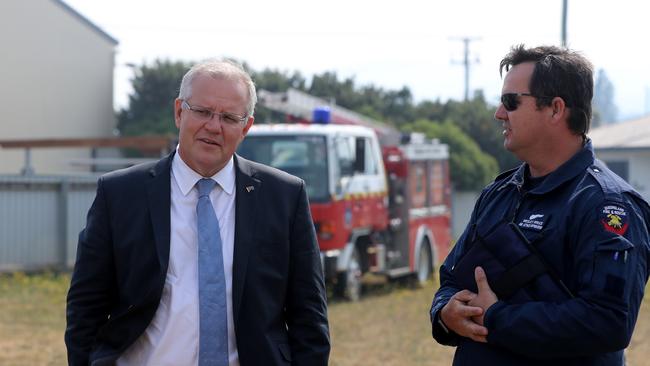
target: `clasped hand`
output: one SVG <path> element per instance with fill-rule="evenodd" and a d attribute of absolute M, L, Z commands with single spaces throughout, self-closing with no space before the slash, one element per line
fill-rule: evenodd
<path fill-rule="evenodd" d="M 440 316 L 445 325 L 457 334 L 471 339 L 478 342 L 487 343 L 486 337 L 488 333 L 487 329 L 484 325 L 484 314 L 490 306 L 498 301 L 496 294 L 491 290 L 484 270 L 480 267 L 476 267 L 475 272 L 475 278 L 478 290 L 478 294 L 465 289 L 453 295 L 449 301 L 441 310 Z"/>

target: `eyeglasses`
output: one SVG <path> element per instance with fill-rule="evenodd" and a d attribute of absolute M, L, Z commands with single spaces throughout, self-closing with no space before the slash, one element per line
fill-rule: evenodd
<path fill-rule="evenodd" d="M 193 117 L 202 122 L 207 122 L 211 120 L 214 116 L 218 116 L 219 120 L 227 125 L 235 125 L 246 122 L 248 120 L 248 116 L 241 116 L 236 114 L 225 112 L 215 112 L 209 109 L 190 105 L 187 101 L 183 100 L 181 104 L 181 108 L 191 111 Z"/>
<path fill-rule="evenodd" d="M 518 107 L 520 103 L 518 97 L 523 96 L 528 96 L 536 98 L 553 98 L 548 96 L 539 96 L 528 93 L 506 93 L 502 94 L 500 100 L 506 110 L 510 112 L 515 111 Z"/>

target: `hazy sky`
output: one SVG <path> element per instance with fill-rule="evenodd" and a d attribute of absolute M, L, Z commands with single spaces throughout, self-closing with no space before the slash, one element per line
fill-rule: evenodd
<path fill-rule="evenodd" d="M 464 69 L 459 63 L 463 56 L 462 36 L 476 38 L 470 45 L 471 59 L 470 90 L 483 89 L 488 100 L 496 104 L 501 88 L 497 65 L 511 45 L 521 43 L 532 45 L 560 43 L 562 0 L 534 1 L 530 0 L 450 1 L 422 0 L 382 1 L 330 0 L 326 1 L 286 0 L 213 1 L 205 0 L 63 0 L 120 42 L 117 48 L 115 76 L 115 105 L 119 107 L 126 105 L 132 71 L 126 64 L 150 62 L 158 58 L 188 61 L 227 56 L 248 62 L 256 71 L 268 67 L 289 71 L 298 70 L 307 77 L 325 71 L 336 71 L 340 77 L 354 76 L 358 85 L 370 84 L 393 89 L 408 86 L 418 101 L 424 99 L 462 99 L 464 90 Z M 608 1 L 568 0 L 568 45 L 589 57 L 596 69 L 603 68 L 615 86 L 615 101 L 619 109 L 619 120 L 650 113 L 650 50 L 648 46 L 650 2 L 629 0 Z"/>

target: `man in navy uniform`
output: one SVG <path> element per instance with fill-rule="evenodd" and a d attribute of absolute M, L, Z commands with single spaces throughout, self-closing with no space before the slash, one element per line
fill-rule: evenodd
<path fill-rule="evenodd" d="M 504 147 L 524 162 L 519 167 L 501 174 L 485 188 L 476 203 L 469 224 L 440 269 L 441 286 L 434 297 L 430 313 L 433 337 L 441 344 L 457 346 L 453 365 L 624 365 L 623 351 L 630 342 L 648 275 L 650 208 L 634 189 L 595 158 L 591 142 L 586 135 L 590 125 L 593 90 L 592 65 L 581 55 L 571 50 L 555 47 L 526 48 L 522 45 L 513 48 L 500 63 L 500 71 L 506 70 L 501 99 L 494 117 L 502 122 Z"/>

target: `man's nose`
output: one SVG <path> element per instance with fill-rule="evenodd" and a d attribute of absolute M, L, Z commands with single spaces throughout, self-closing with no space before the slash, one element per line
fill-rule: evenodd
<path fill-rule="evenodd" d="M 507 120 L 508 118 L 507 112 L 504 107 L 502 103 L 499 103 L 499 105 L 496 110 L 494 116 L 496 120 L 503 121 Z"/>
<path fill-rule="evenodd" d="M 221 131 L 222 123 L 223 123 L 221 120 L 221 116 L 217 114 L 214 114 L 213 117 L 204 124 L 204 128 L 210 131 L 218 132 Z"/>

